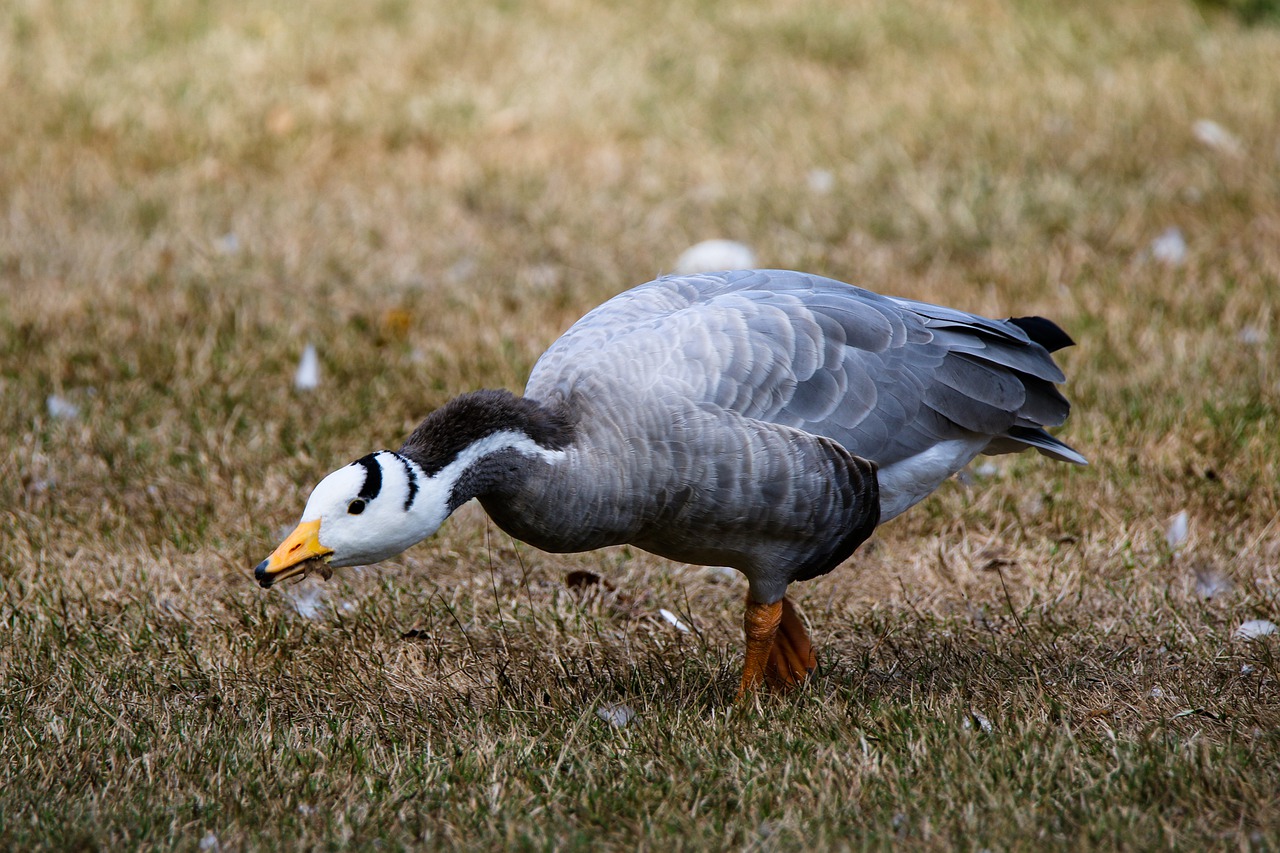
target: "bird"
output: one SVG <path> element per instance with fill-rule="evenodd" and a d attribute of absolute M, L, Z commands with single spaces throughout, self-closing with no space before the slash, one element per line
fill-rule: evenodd
<path fill-rule="evenodd" d="M 746 576 L 745 653 L 737 696 L 741 700 L 764 686 L 785 690 L 803 683 L 818 666 L 813 643 L 787 592 L 791 584 L 825 575 L 847 560 L 877 527 L 917 504 L 977 456 L 1034 450 L 1054 460 L 1085 466 L 1087 459 L 1045 429 L 1064 424 L 1071 406 L 1057 387 L 1066 378 L 1051 354 L 1074 343 L 1057 324 L 1037 316 L 995 319 L 920 301 L 888 296 L 813 273 L 756 269 L 665 276 L 621 292 L 581 317 L 537 359 L 522 395 L 488 388 L 459 395 L 427 415 L 398 449 L 372 452 L 324 477 L 310 494 L 296 528 L 253 572 L 262 588 L 296 575 L 382 561 L 433 535 L 455 509 L 474 498 L 508 535 L 550 553 L 569 553 L 627 544 L 680 563 L 731 567 Z"/>

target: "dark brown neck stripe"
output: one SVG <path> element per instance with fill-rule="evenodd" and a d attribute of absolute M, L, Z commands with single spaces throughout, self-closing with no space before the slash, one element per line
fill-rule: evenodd
<path fill-rule="evenodd" d="M 462 395 L 452 400 L 426 417 L 405 442 L 400 452 L 414 460 L 428 476 L 433 476 L 453 461 L 466 448 L 492 434 L 505 431 L 521 432 L 542 447 L 552 450 L 562 449 L 571 442 L 573 430 L 570 420 L 564 415 L 536 401 L 516 396 L 508 391 L 483 390 Z"/>

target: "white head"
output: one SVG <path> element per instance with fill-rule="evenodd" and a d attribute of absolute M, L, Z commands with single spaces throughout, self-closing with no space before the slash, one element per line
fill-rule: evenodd
<path fill-rule="evenodd" d="M 430 477 L 409 457 L 385 450 L 368 455 L 326 476 L 312 491 L 296 530 L 254 571 L 258 582 L 266 588 L 279 579 L 306 571 L 309 560 L 321 560 L 333 567 L 372 564 L 393 556 L 434 533 L 449 514 L 454 477 Z"/>
<path fill-rule="evenodd" d="M 372 453 L 326 476 L 312 491 L 297 527 L 266 560 L 255 568 L 255 578 L 264 588 L 283 578 L 306 572 L 313 565 L 336 567 L 372 564 L 393 556 L 435 533 L 454 508 L 474 495 L 483 478 L 463 475 L 475 472 L 476 464 L 496 453 L 510 451 L 551 462 L 563 457 L 563 451 L 545 449 L 517 430 L 492 431 L 450 453 L 442 466 L 428 473 L 408 455 L 384 450 Z"/>

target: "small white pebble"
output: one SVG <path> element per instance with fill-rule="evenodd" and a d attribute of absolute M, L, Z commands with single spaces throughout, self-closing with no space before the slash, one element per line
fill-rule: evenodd
<path fill-rule="evenodd" d="M 683 252 L 676 261 L 675 272 L 682 275 L 695 273 L 754 268 L 756 264 L 754 252 L 743 243 L 721 239 L 714 239 L 698 243 Z"/>
<path fill-rule="evenodd" d="M 1176 514 L 1171 520 L 1166 530 L 1166 542 L 1171 549 L 1178 550 L 1185 544 L 1189 533 L 1189 518 L 1187 510 L 1183 510 Z"/>
<path fill-rule="evenodd" d="M 1172 227 L 1165 230 L 1151 242 L 1149 251 L 1151 256 L 1156 260 L 1169 266 L 1179 266 L 1185 261 L 1187 253 L 1187 245 L 1181 231 L 1176 227 Z"/>
<path fill-rule="evenodd" d="M 68 400 L 56 394 L 51 394 L 46 399 L 46 408 L 50 417 L 60 420 L 74 420 L 80 415 L 80 407 Z"/>
<path fill-rule="evenodd" d="M 616 728 L 624 727 L 635 717 L 635 711 L 629 705 L 618 703 L 607 703 L 596 708 L 596 713 L 603 721 Z"/>
<path fill-rule="evenodd" d="M 310 391 L 318 387 L 320 379 L 320 367 L 317 352 L 313 344 L 307 344 L 303 352 L 294 377 L 294 388 L 299 391 Z"/>
<path fill-rule="evenodd" d="M 1154 699 L 1160 699 L 1164 698 L 1165 694 L 1163 690 L 1158 686 L 1154 686 L 1150 691 L 1150 697 Z"/>
<path fill-rule="evenodd" d="M 1274 634 L 1277 630 L 1277 625 L 1269 620 L 1249 620 L 1240 625 L 1233 634 L 1234 639 L 1249 641 L 1259 639 Z"/>
<path fill-rule="evenodd" d="M 688 633 L 690 629 L 671 611 L 664 608 L 660 608 L 659 613 L 662 617 L 666 621 L 682 632 Z"/>
<path fill-rule="evenodd" d="M 1202 118 L 1194 123 L 1192 129 L 1193 134 L 1197 140 L 1206 146 L 1233 156 L 1240 156 L 1244 151 L 1243 146 L 1237 137 L 1217 122 Z"/>
<path fill-rule="evenodd" d="M 220 843 L 215 833 L 209 832 L 200 841 L 198 846 L 201 851 L 220 851 Z"/>

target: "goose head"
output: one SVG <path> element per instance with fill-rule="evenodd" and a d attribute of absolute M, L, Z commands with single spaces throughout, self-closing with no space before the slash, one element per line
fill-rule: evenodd
<path fill-rule="evenodd" d="M 297 527 L 255 571 L 255 579 L 265 589 L 278 580 L 316 569 L 327 577 L 330 568 L 372 564 L 393 556 L 435 533 L 448 516 L 467 500 L 514 484 L 538 465 L 556 465 L 564 456 L 563 448 L 572 437 L 572 427 L 562 415 L 535 402 L 501 391 L 480 391 L 460 396 L 426 417 L 398 452 L 385 450 L 372 453 L 326 476 L 312 491 Z"/>
<path fill-rule="evenodd" d="M 312 491 L 296 529 L 255 570 L 255 579 L 265 589 L 277 581 L 316 568 L 327 576 L 329 568 L 372 564 L 393 556 L 435 533 L 451 511 L 452 483 L 425 474 L 420 466 L 406 455 L 385 450 L 372 453 L 326 476 Z"/>

